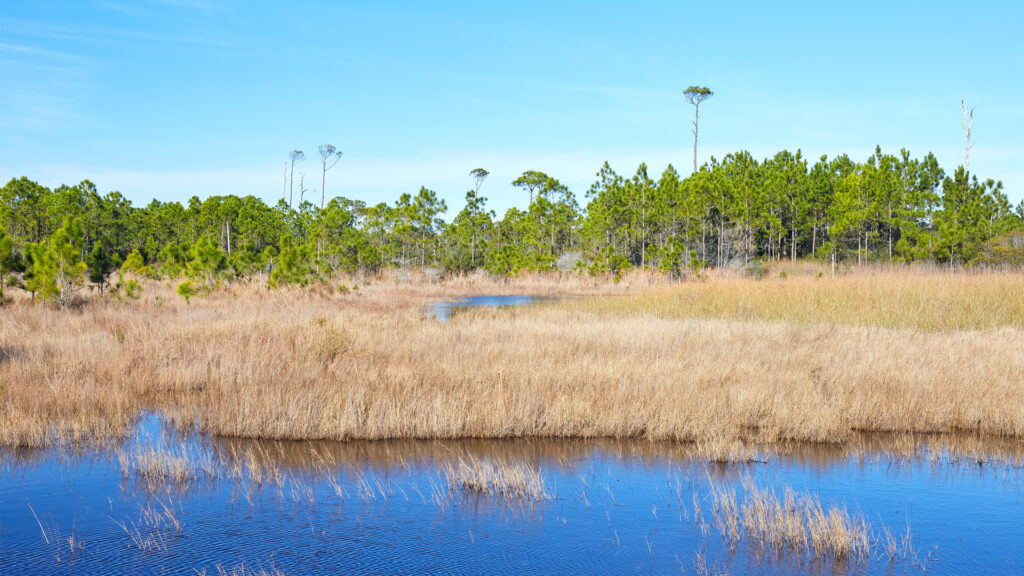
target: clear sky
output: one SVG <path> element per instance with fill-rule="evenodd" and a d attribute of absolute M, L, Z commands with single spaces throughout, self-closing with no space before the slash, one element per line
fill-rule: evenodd
<path fill-rule="evenodd" d="M 691 108 L 680 93 L 692 83 L 712 87 L 716 96 L 702 106 L 700 159 L 746 148 L 759 158 L 799 148 L 809 157 L 846 152 L 863 161 L 877 144 L 894 153 L 906 146 L 916 157 L 932 150 L 948 172 L 964 161 L 961 97 L 976 107 L 971 168 L 980 177 L 1002 179 L 1014 204 L 1024 197 L 1024 2 L 573 2 L 245 2 L 233 0 L 0 0 L 0 180 L 24 175 L 50 186 L 92 179 L 102 192 L 118 189 L 136 204 L 218 194 L 254 194 L 274 203 L 281 196 L 284 160 L 295 147 L 314 155 L 318 144 L 332 143 L 345 152 L 342 162 L 328 174 L 327 193 L 379 203 L 427 185 L 449 201 L 448 220 L 462 207 L 471 169 L 481 167 L 493 172 L 482 191 L 499 214 L 527 198 L 509 184 L 522 170 L 543 170 L 568 185 L 582 198 L 604 160 L 626 175 L 645 160 L 655 178 L 671 161 L 685 176 L 692 165 Z M 317 200 L 320 186 L 318 159 L 298 165 Z"/>

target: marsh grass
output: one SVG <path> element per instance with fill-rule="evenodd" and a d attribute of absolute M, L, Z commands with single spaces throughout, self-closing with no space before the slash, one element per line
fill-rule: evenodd
<path fill-rule="evenodd" d="M 218 467 L 207 454 L 189 450 L 184 446 L 173 448 L 158 446 L 147 446 L 126 450 L 119 450 L 117 456 L 120 470 L 124 478 L 137 478 L 147 490 L 152 491 L 174 487 L 179 489 L 186 488 L 191 481 L 216 478 Z"/>
<path fill-rule="evenodd" d="M 131 545 L 141 552 L 152 552 L 160 550 L 167 551 L 166 532 L 159 528 L 152 529 L 146 528 L 133 520 L 127 519 L 123 521 L 113 520 L 115 524 L 121 528 L 129 538 Z"/>
<path fill-rule="evenodd" d="M 112 518 L 113 522 L 122 529 L 129 538 L 131 546 L 142 552 L 167 551 L 167 540 L 180 533 L 183 528 L 183 523 L 179 518 L 180 508 L 176 509 L 170 501 L 164 501 L 157 498 L 139 504 L 139 515 L 137 520 L 127 519 L 120 521 Z"/>
<path fill-rule="evenodd" d="M 71 534 L 66 539 L 62 533 L 60 523 L 55 520 L 51 523 L 43 520 L 37 515 L 30 502 L 25 502 L 40 530 L 43 544 L 48 547 L 52 547 L 51 553 L 58 564 L 65 559 L 64 547 L 67 546 L 67 558 L 73 561 L 76 553 L 84 548 L 84 543 L 81 538 L 77 536 L 77 524 L 72 522 Z"/>
<path fill-rule="evenodd" d="M 739 494 L 734 488 L 712 486 L 711 493 L 713 501 L 712 514 L 714 525 L 733 547 L 748 537 L 761 551 L 790 551 L 816 558 L 844 559 L 859 563 L 871 558 L 871 525 L 858 513 L 851 514 L 845 507 L 836 505 L 823 506 L 817 496 L 809 493 L 798 494 L 788 487 L 784 487 L 781 494 L 773 488 L 757 487 L 748 476 L 742 481 L 742 490 Z M 906 547 L 910 546 L 909 530 L 906 536 Z"/>
<path fill-rule="evenodd" d="M 646 314 L 668 318 L 716 318 L 746 321 L 757 320 L 806 324 L 828 324 L 909 329 L 928 332 L 995 329 L 1003 327 L 1024 328 L 1024 276 L 1018 272 L 952 272 L 936 269 L 871 268 L 833 278 L 808 274 L 756 281 L 734 276 L 714 277 L 701 281 L 663 285 L 626 294 L 576 300 L 566 304 L 582 311 L 631 315 Z"/>
<path fill-rule="evenodd" d="M 735 464 L 768 463 L 768 455 L 751 443 L 735 438 L 714 437 L 697 440 L 693 446 L 690 457 L 714 464 Z"/>
<path fill-rule="evenodd" d="M 157 529 L 168 529 L 173 528 L 175 533 L 181 532 L 183 525 L 179 517 L 181 511 L 180 507 L 176 509 L 170 499 L 166 501 L 156 498 L 139 507 L 140 511 L 141 523 L 150 528 Z"/>
<path fill-rule="evenodd" d="M 225 437 L 302 440 L 513 438 L 630 438 L 697 442 L 708 460 L 732 462 L 759 458 L 746 447 L 792 441 L 844 443 L 860 431 L 971 433 L 1024 439 L 1024 335 L 1019 275 L 875 271 L 833 279 L 795 275 L 783 281 L 722 278 L 667 286 L 640 274 L 608 287 L 576 279 L 531 278 L 504 284 L 462 278 L 446 284 L 381 281 L 344 294 L 334 290 L 268 290 L 255 284 L 235 284 L 189 304 L 173 298 L 130 306 L 102 301 L 65 313 L 18 300 L 0 313 L 0 336 L 5 352 L 0 364 L 0 444 L 16 447 L 79 443 L 127 437 L 141 410 L 161 410 L 181 426 Z M 476 293 L 573 293 L 603 294 L 601 298 L 548 303 L 515 311 L 482 310 L 465 313 L 444 324 L 424 317 L 424 305 L 432 299 Z M 262 485 L 267 468 L 251 465 L 245 473 Z M 146 291 L 152 299 L 170 288 L 152 284 Z M 156 466 L 153 476 L 173 478 L 176 472 Z"/>
<path fill-rule="evenodd" d="M 885 556 L 890 563 L 903 562 L 916 557 L 913 545 L 909 523 L 902 534 L 892 532 L 888 527 L 883 526 L 881 544 L 884 550 Z"/>
<path fill-rule="evenodd" d="M 539 468 L 527 462 L 519 461 L 485 459 L 469 456 L 460 458 L 454 462 L 446 462 L 443 469 L 444 474 L 452 490 L 460 490 L 475 494 L 490 496 L 498 496 L 509 499 L 520 500 L 543 501 L 551 497 L 546 488 L 543 474 Z"/>

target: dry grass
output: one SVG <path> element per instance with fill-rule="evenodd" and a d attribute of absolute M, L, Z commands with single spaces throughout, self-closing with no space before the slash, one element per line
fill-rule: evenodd
<path fill-rule="evenodd" d="M 498 496 L 514 499 L 540 501 L 550 497 L 546 490 L 543 476 L 540 469 L 527 462 L 519 461 L 483 459 L 470 456 L 453 463 L 449 462 L 444 465 L 443 471 L 451 488 L 477 494 Z"/>
<path fill-rule="evenodd" d="M 926 269 L 916 270 L 884 268 L 835 277 L 793 273 L 783 280 L 777 276 L 761 281 L 729 277 L 657 287 L 650 290 L 617 296 L 582 300 L 576 305 L 581 311 L 623 314 L 647 314 L 668 318 L 711 318 L 794 322 L 804 324 L 833 324 L 913 329 L 926 332 L 991 329 L 1003 327 L 1024 328 L 1024 275 L 1017 272 L 952 272 Z"/>
<path fill-rule="evenodd" d="M 213 478 L 216 474 L 216 466 L 209 456 L 188 451 L 185 447 L 174 448 L 146 446 L 128 450 L 119 450 L 117 455 L 121 473 L 124 478 L 136 478 L 150 491 L 171 487 L 181 488 L 186 487 L 191 481 L 201 478 Z"/>
<path fill-rule="evenodd" d="M 124 436 L 141 409 L 161 409 L 180 424 L 227 436 L 279 439 L 499 438 L 514 437 L 605 437 L 703 441 L 727 461 L 747 457 L 735 440 L 844 442 L 857 431 L 968 432 L 1024 439 L 1024 331 L 1021 327 L 1021 278 L 1002 275 L 923 274 L 919 276 L 874 272 L 830 281 L 813 277 L 766 281 L 720 279 L 662 289 L 640 274 L 608 288 L 581 280 L 528 279 L 505 285 L 460 279 L 450 284 L 379 282 L 342 295 L 336 289 L 267 291 L 257 286 L 238 285 L 185 305 L 164 286 L 151 285 L 136 308 L 103 301 L 66 313 L 17 302 L 0 313 L 0 445 L 30 446 Z M 561 292 L 637 292 L 616 300 L 573 301 L 512 311 L 484 310 L 461 314 L 445 325 L 422 316 L 429 299 L 472 293 L 554 293 Z M 764 300 L 746 320 L 689 317 L 693 311 L 730 316 L 709 304 L 651 315 L 622 302 L 678 302 L 680 293 L 707 302 Z M 893 293 L 922 304 L 890 317 L 884 307 Z M 838 294 L 851 306 L 822 307 Z M 985 327 L 947 332 L 938 327 Z M 946 309 L 952 320 L 940 321 L 939 309 Z M 796 322 L 766 322 L 777 316 Z M 850 325 L 836 323 L 854 313 Z"/>
<path fill-rule="evenodd" d="M 178 517 L 181 508 L 176 510 L 172 503 L 156 500 L 139 505 L 139 516 L 138 521 L 128 519 L 121 521 L 112 518 L 112 521 L 124 531 L 129 538 L 132 546 L 142 552 L 167 551 L 167 539 L 181 532 L 183 524 Z"/>
<path fill-rule="evenodd" d="M 736 463 L 767 463 L 767 455 L 763 454 L 753 444 L 734 438 L 715 437 L 698 440 L 694 445 L 691 453 L 691 457 L 711 463 L 725 464 Z"/>
<path fill-rule="evenodd" d="M 903 562 L 916 555 L 915 554 L 912 543 L 911 531 L 909 525 L 902 534 L 895 534 L 890 531 L 888 527 L 883 527 L 882 545 L 886 556 L 890 563 L 897 562 Z"/>
<path fill-rule="evenodd" d="M 759 488 L 747 476 L 743 482 L 743 492 L 739 497 L 733 488 L 712 487 L 713 506 L 712 511 L 714 525 L 731 544 L 738 544 L 746 535 L 760 550 L 793 551 L 817 558 L 850 559 L 860 562 L 870 558 L 871 546 L 871 526 L 858 514 L 851 515 L 844 507 L 834 505 L 823 507 L 818 497 L 811 494 L 798 495 L 787 486 L 780 495 L 773 489 Z M 909 531 L 906 540 L 909 548 Z"/>

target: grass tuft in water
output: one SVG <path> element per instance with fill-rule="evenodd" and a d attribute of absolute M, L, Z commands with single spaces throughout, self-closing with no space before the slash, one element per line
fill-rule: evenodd
<path fill-rule="evenodd" d="M 175 449 L 159 446 L 150 446 L 118 451 L 118 460 L 123 478 L 136 477 L 150 492 L 170 487 L 182 488 L 187 486 L 189 482 L 202 478 L 215 478 L 217 468 L 209 455 L 190 452 L 184 448 Z"/>
<path fill-rule="evenodd" d="M 515 499 L 542 501 L 550 498 L 540 469 L 527 462 L 485 459 L 470 456 L 460 458 L 454 464 L 450 462 L 445 464 L 443 471 L 448 481 L 450 488 L 483 495 L 492 495 Z"/>
<path fill-rule="evenodd" d="M 823 506 L 818 497 L 810 493 L 798 494 L 787 486 L 780 493 L 772 488 L 757 487 L 747 476 L 743 481 L 743 492 L 738 494 L 735 489 L 713 486 L 711 491 L 713 502 L 712 512 L 714 525 L 733 547 L 747 538 L 761 550 L 792 551 L 806 554 L 813 558 L 829 558 L 862 562 L 870 558 L 872 545 L 870 525 L 860 513 L 850 513 L 844 506 L 834 505 Z M 910 546 L 909 530 L 906 537 L 906 546 Z"/>

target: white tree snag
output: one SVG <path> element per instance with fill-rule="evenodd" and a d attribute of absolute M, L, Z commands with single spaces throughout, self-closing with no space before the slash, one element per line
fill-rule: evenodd
<path fill-rule="evenodd" d="M 968 111 L 964 98 L 961 101 L 964 113 L 963 126 L 965 133 L 966 139 L 965 169 L 969 174 L 969 163 L 970 153 L 972 145 L 971 140 L 971 133 L 973 126 L 973 113 L 975 108 L 973 107 Z"/>

